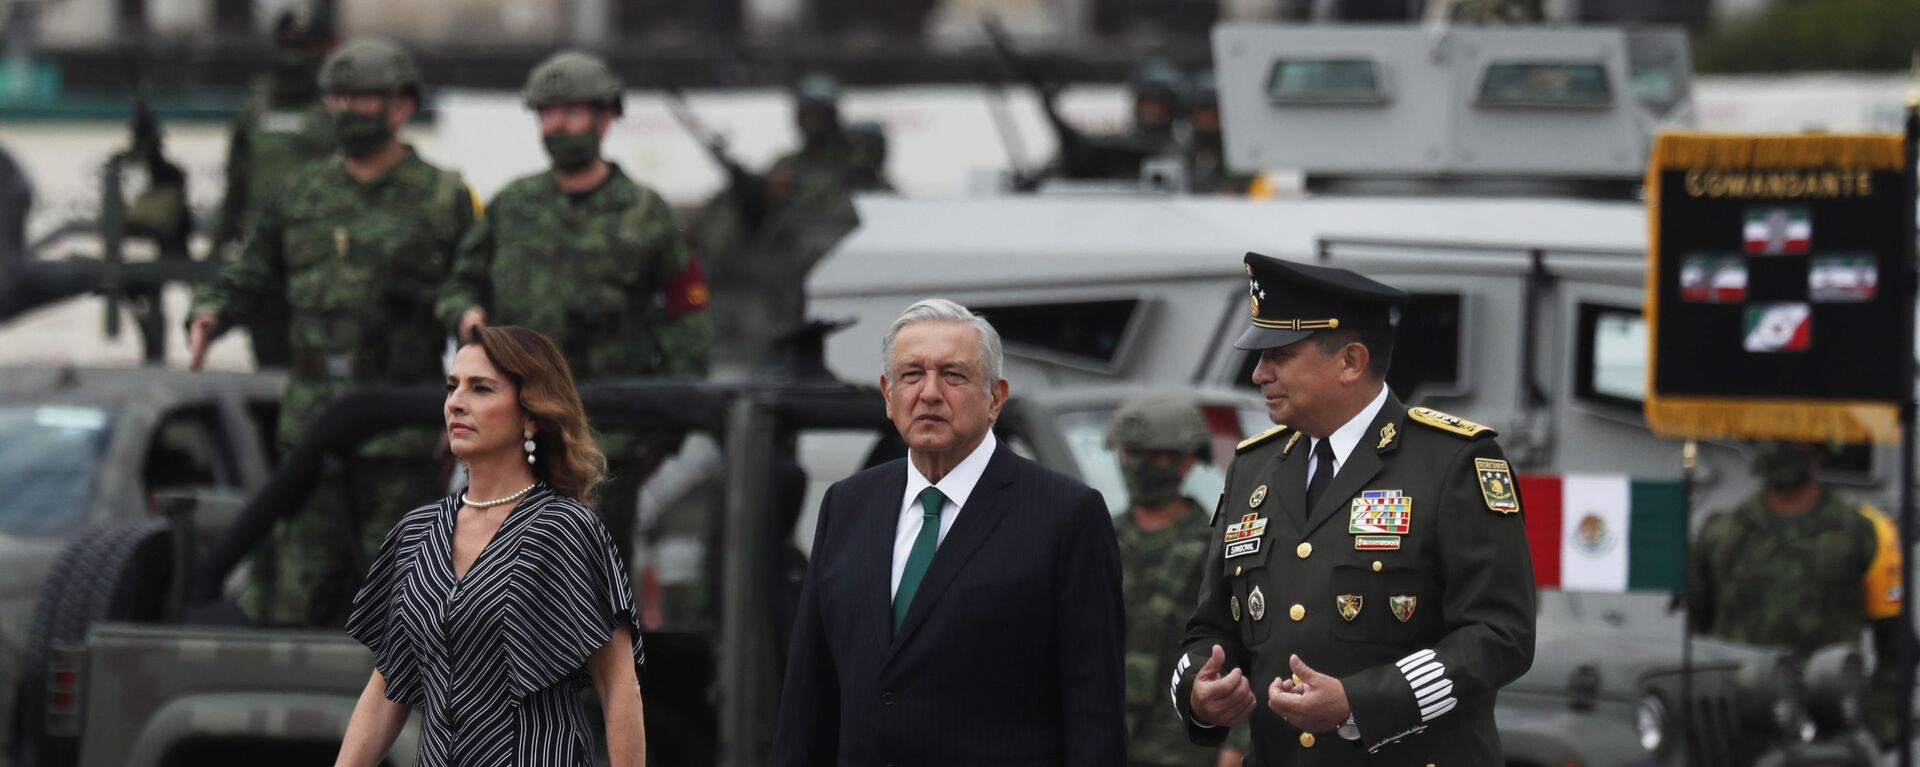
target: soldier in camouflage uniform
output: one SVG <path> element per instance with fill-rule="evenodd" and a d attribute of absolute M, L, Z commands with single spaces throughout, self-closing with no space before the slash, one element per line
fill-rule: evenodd
<path fill-rule="evenodd" d="M 1184 112 L 1189 86 L 1185 75 L 1170 63 L 1161 59 L 1150 59 L 1139 66 L 1129 77 L 1128 89 L 1133 101 L 1131 140 L 1154 156 L 1174 155 L 1182 151 L 1175 131 L 1175 125 Z"/>
<path fill-rule="evenodd" d="M 467 337 L 472 327 L 485 322 L 526 326 L 553 338 L 579 381 L 626 376 L 705 377 L 713 333 L 707 311 L 708 291 L 698 262 L 690 255 L 669 205 L 654 191 L 632 180 L 600 155 L 601 140 L 622 109 L 622 83 L 601 59 L 581 52 L 561 52 L 534 68 L 524 89 L 525 102 L 536 111 L 551 168 L 513 181 L 490 202 L 488 217 L 471 231 L 439 303 L 441 316 Z M 610 475 L 596 506 L 623 554 L 630 559 L 639 485 L 678 440 L 672 435 L 601 434 L 600 446 L 608 458 Z"/>
<path fill-rule="evenodd" d="M 1901 553 L 1894 524 L 1887 515 L 1870 505 L 1847 500 L 1826 490 L 1819 481 L 1819 447 L 1805 444 L 1765 443 L 1756 447 L 1752 465 L 1763 489 L 1735 509 L 1712 516 L 1703 525 L 1691 550 L 1690 619 L 1699 633 L 1750 644 L 1782 647 L 1806 657 L 1829 644 L 1859 642 L 1864 628 L 1872 627 L 1878 661 L 1871 681 L 1868 725 L 1882 745 L 1894 743 L 1902 699 L 1898 694 L 1899 652 L 1906 627 L 1902 614 Z"/>
<path fill-rule="evenodd" d="M 213 237 L 217 248 L 237 244 L 259 210 L 301 166 L 328 158 L 334 151 L 331 122 L 321 102 L 317 79 L 318 67 L 335 40 L 329 22 L 305 10 L 287 10 L 278 17 L 273 30 L 274 60 L 270 75 L 261 79 L 231 128 L 226 166 L 226 187 Z M 263 367 L 285 368 L 290 361 L 287 343 L 287 309 L 284 300 L 263 301 L 246 324 L 257 363 Z"/>
<path fill-rule="evenodd" d="M 1125 402 L 1114 414 L 1105 442 L 1117 455 L 1129 496 L 1127 511 L 1115 519 L 1127 616 L 1125 682 L 1129 764 L 1135 767 L 1239 767 L 1250 739 L 1246 727 L 1234 730 L 1228 744 L 1215 748 L 1191 745 L 1180 720 L 1167 712 L 1165 694 L 1166 670 L 1178 659 L 1194 594 L 1199 590 L 1210 538 L 1207 513 L 1194 499 L 1180 495 L 1182 484 L 1196 462 L 1208 456 L 1209 432 L 1195 404 L 1174 394 L 1150 393 Z"/>
<path fill-rule="evenodd" d="M 290 377 L 277 431 L 281 447 L 293 446 L 326 407 L 353 388 L 372 383 L 433 384 L 441 379 L 446 332 L 433 304 L 448 276 L 459 243 L 480 213 L 473 194 L 459 174 L 429 165 L 396 137 L 420 102 L 420 78 L 410 55 L 392 42 L 370 38 L 351 41 L 327 58 L 318 77 L 342 152 L 289 180 L 282 192 L 262 206 L 238 257 L 199 298 L 188 325 L 193 368 L 201 366 L 211 339 L 271 301 L 285 300 L 290 308 Z M 271 625 L 340 626 L 371 556 L 400 514 L 442 494 L 433 453 L 439 435 L 431 430 L 398 430 L 366 443 L 345 467 L 324 477 L 301 512 L 279 526 L 253 563 L 251 582 L 240 604 L 254 620 Z"/>

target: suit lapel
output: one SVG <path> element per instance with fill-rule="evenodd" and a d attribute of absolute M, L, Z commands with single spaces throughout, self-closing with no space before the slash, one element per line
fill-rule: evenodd
<path fill-rule="evenodd" d="M 1311 534 L 1349 504 L 1350 499 L 1378 474 L 1384 466 L 1380 454 L 1398 447 L 1399 433 L 1407 409 L 1390 392 L 1379 412 L 1345 462 L 1336 473 L 1318 507 L 1312 510 L 1302 534 Z M 1385 426 L 1393 425 L 1393 439 L 1382 442 Z"/>
<path fill-rule="evenodd" d="M 1008 511 L 1012 494 L 1009 488 L 1014 478 L 1014 456 L 1004 443 L 999 443 L 979 481 L 946 537 L 939 545 L 909 609 L 893 639 L 889 655 L 889 660 L 915 631 L 976 550 L 981 546 Z M 904 483 L 898 491 L 904 494 Z"/>
<path fill-rule="evenodd" d="M 891 473 L 867 500 L 862 516 L 860 536 L 855 554 L 865 577 L 857 579 L 866 593 L 859 602 L 866 607 L 863 630 L 877 633 L 883 647 L 892 637 L 892 615 L 891 572 L 894 542 L 907 482 L 907 467 L 903 459 L 899 469 Z"/>

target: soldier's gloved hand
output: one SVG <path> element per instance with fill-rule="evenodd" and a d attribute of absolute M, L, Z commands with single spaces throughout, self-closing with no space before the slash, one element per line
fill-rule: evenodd
<path fill-rule="evenodd" d="M 484 326 L 486 322 L 486 315 L 484 309 L 477 307 L 470 307 L 463 312 L 458 323 L 457 337 L 462 345 L 474 342 L 474 330 L 479 327 Z"/>
<path fill-rule="evenodd" d="M 195 371 L 202 369 L 217 321 L 216 316 L 210 313 L 196 314 L 190 321 L 188 328 L 189 359 L 188 368 Z"/>
<path fill-rule="evenodd" d="M 1294 678 L 1276 678 L 1268 689 L 1268 706 L 1284 720 L 1305 732 L 1315 733 L 1333 730 L 1345 721 L 1351 712 L 1342 684 L 1339 679 L 1319 673 L 1308 666 L 1295 654 L 1289 658 Z"/>
<path fill-rule="evenodd" d="M 1224 650 L 1218 645 L 1214 645 L 1209 659 L 1197 673 L 1190 697 L 1190 705 L 1195 717 L 1204 724 L 1212 726 L 1233 726 L 1244 722 L 1258 703 L 1241 669 L 1236 668 L 1223 676 L 1221 672 L 1226 660 Z"/>

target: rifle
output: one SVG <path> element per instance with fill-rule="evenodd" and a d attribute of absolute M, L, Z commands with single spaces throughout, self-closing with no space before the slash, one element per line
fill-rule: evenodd
<path fill-rule="evenodd" d="M 726 174 L 728 181 L 727 194 L 737 209 L 745 230 L 749 235 L 758 231 L 766 216 L 766 190 L 764 177 L 749 171 L 729 154 L 725 136 L 709 129 L 693 111 L 684 94 L 677 86 L 667 86 L 666 91 L 668 109 L 678 124 L 699 144 L 706 150 L 710 158 Z"/>
<path fill-rule="evenodd" d="M 983 21 L 984 30 L 995 52 L 1016 79 L 1026 82 L 1038 96 L 1044 114 L 1056 137 L 1059 146 L 1057 162 L 1051 172 L 1072 180 L 1105 179 L 1137 179 L 1142 163 L 1153 153 L 1149 149 L 1119 137 L 1088 136 L 1070 124 L 1059 112 L 1056 98 L 1061 86 L 1047 77 L 1040 64 L 1015 50 L 1010 37 L 996 17 L 988 16 Z M 1020 191 L 1032 191 L 1049 171 L 1028 175 L 1016 173 L 1015 188 Z"/>

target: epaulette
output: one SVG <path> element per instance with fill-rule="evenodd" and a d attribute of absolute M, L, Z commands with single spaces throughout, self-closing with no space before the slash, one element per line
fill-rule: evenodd
<path fill-rule="evenodd" d="M 1266 431 L 1238 443 L 1235 454 L 1243 453 L 1250 449 L 1287 431 L 1288 427 L 1283 424 L 1274 427 Z"/>
<path fill-rule="evenodd" d="M 1441 430 L 1450 432 L 1471 438 L 1484 434 L 1488 436 L 1496 436 L 1496 432 L 1489 427 L 1425 407 L 1415 407 L 1408 410 L 1408 417 L 1417 422 Z"/>

